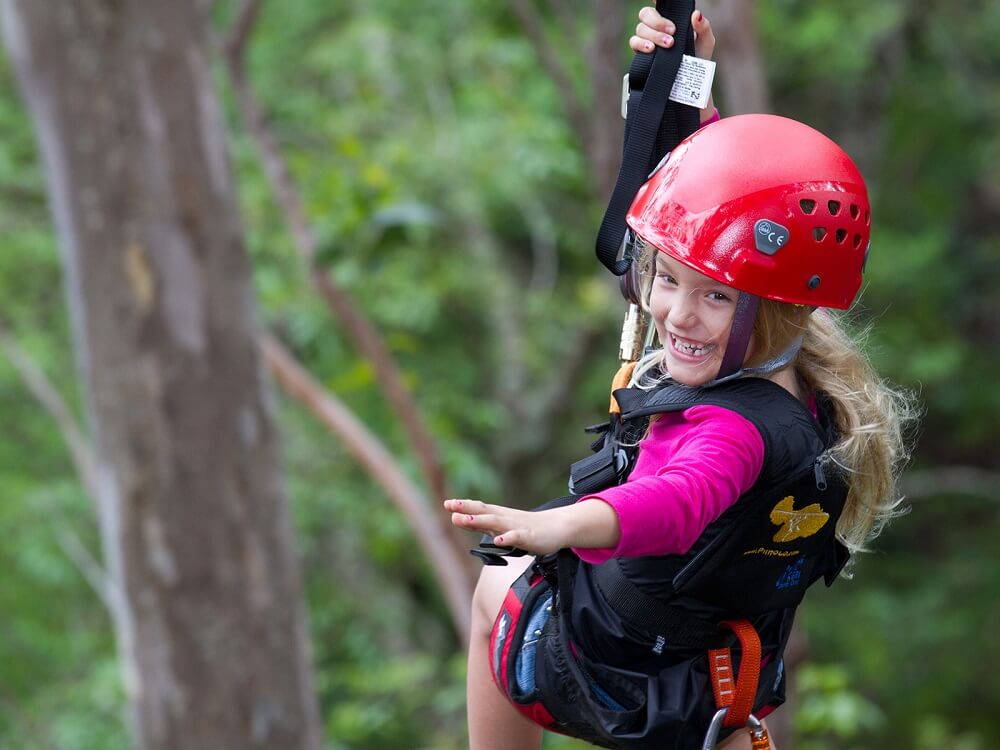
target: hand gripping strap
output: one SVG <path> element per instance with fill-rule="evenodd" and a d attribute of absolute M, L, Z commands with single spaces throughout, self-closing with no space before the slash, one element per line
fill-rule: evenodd
<path fill-rule="evenodd" d="M 728 712 L 723 723 L 724 728 L 737 728 L 746 726 L 755 700 L 760 671 L 761 655 L 760 639 L 752 625 L 745 619 L 723 621 L 721 624 L 731 628 L 741 643 L 741 657 L 738 677 L 734 681 L 731 651 L 729 648 L 708 650 L 709 669 L 717 708 L 729 707 Z"/>

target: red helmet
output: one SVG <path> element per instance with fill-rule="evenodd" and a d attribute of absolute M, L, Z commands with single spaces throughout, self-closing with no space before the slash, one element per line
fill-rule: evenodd
<path fill-rule="evenodd" d="M 870 237 L 870 206 L 864 181 L 857 167 L 841 148 L 819 132 L 792 119 L 758 114 L 725 118 L 703 128 L 682 142 L 638 192 L 625 221 L 644 240 L 694 269 L 729 286 L 757 296 L 790 303 L 847 309 L 859 290 Z"/>

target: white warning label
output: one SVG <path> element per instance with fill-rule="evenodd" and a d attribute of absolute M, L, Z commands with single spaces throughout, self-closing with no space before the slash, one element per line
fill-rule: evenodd
<path fill-rule="evenodd" d="M 669 99 L 675 102 L 693 106 L 702 109 L 707 105 L 710 95 L 716 68 L 716 62 L 684 54 Z"/>

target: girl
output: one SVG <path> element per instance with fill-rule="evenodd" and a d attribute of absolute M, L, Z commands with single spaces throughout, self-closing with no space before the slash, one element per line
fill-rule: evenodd
<path fill-rule="evenodd" d="M 744 642 L 739 675 L 760 668 L 760 681 L 751 689 L 752 709 L 761 717 L 783 701 L 782 651 L 804 588 L 819 578 L 834 579 L 848 556 L 872 538 L 896 505 L 893 485 L 905 453 L 900 427 L 912 410 L 907 396 L 880 381 L 830 308 L 847 309 L 858 292 L 869 246 L 870 208 L 864 181 L 849 157 L 833 142 L 801 123 L 766 115 L 749 115 L 712 122 L 684 141 L 640 190 L 627 216 L 636 256 L 632 269 L 660 343 L 637 363 L 627 389 L 615 391 L 617 406 L 598 457 L 574 472 L 575 495 L 532 512 L 470 500 L 445 500 L 455 526 L 488 534 L 493 545 L 532 553 L 484 569 L 474 597 L 468 676 L 468 716 L 471 750 L 521 750 L 540 747 L 543 726 L 606 746 L 634 749 L 699 747 L 716 710 L 705 650 L 731 642 L 719 623 L 741 617 L 759 641 L 759 653 Z M 592 485 L 603 453 L 610 457 L 611 480 Z M 742 732 L 720 746 L 731 750 L 751 745 Z"/>

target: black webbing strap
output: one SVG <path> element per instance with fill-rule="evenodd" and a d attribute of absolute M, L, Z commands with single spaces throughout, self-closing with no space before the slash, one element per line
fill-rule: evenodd
<path fill-rule="evenodd" d="M 629 625 L 653 637 L 662 636 L 673 648 L 685 648 L 702 649 L 718 646 L 726 642 L 726 631 L 716 624 L 698 619 L 689 612 L 669 605 L 646 594 L 627 578 L 620 566 L 620 558 L 613 558 L 605 563 L 594 567 L 593 579 L 609 606 Z"/>
<path fill-rule="evenodd" d="M 629 72 L 630 95 L 626 121 L 623 158 L 616 184 L 597 237 L 596 253 L 601 262 L 616 275 L 623 275 L 629 266 L 628 260 L 616 261 L 626 230 L 625 217 L 638 190 L 664 155 L 697 129 L 699 122 L 698 109 L 668 101 L 683 54 L 694 55 L 694 33 L 690 23 L 695 0 L 661 0 L 656 3 L 658 12 L 676 25 L 675 44 L 668 49 L 657 46 L 653 53 L 636 53 Z"/>
<path fill-rule="evenodd" d="M 741 370 L 747 353 L 757 315 L 760 297 L 741 290 L 739 294 L 722 363 L 716 377 L 716 381 L 733 375 Z"/>

